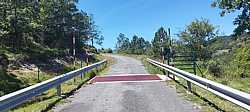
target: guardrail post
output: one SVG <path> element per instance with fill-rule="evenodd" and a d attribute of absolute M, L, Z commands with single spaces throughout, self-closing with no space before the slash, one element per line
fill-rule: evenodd
<path fill-rule="evenodd" d="M 106 60 L 103 65 L 103 69 L 105 69 L 107 67 L 108 63 Z"/>
<path fill-rule="evenodd" d="M 87 67 L 89 65 L 89 61 L 87 56 L 86 61 Z"/>
<path fill-rule="evenodd" d="M 168 56 L 167 63 L 170 67 L 170 57 L 168 53 Z M 168 74 L 168 78 L 170 76 L 170 72 L 168 70 L 167 76 Z"/>
<path fill-rule="evenodd" d="M 97 65 L 96 70 L 98 74 L 99 71 L 99 67 Z"/>
<path fill-rule="evenodd" d="M 61 96 L 61 84 L 56 87 L 57 91 L 57 96 Z"/>
<path fill-rule="evenodd" d="M 187 81 L 187 88 L 189 92 L 192 92 L 191 82 L 189 81 Z"/>

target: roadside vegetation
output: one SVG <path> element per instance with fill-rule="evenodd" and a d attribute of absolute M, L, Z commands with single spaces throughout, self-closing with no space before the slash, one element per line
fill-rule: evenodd
<path fill-rule="evenodd" d="M 104 38 L 98 28 L 93 19 L 93 15 L 89 14 L 83 10 L 79 10 L 77 6 L 78 1 L 74 0 L 34 0 L 30 1 L 10 0 L 0 1 L 0 87 L 0 96 L 4 95 L 38 83 L 54 77 L 68 72 L 98 61 L 104 59 L 93 45 L 101 45 Z M 76 89 L 80 87 L 88 80 L 100 71 L 94 70 L 85 74 L 85 77 L 77 77 L 67 82 L 62 85 L 62 92 L 63 96 L 61 97 L 56 96 L 56 89 L 52 89 L 37 97 L 10 111 L 19 112 L 32 111 L 36 112 L 39 111 L 47 111 L 52 108 L 52 106 L 56 104 L 73 93 Z M 75 49 L 75 57 L 73 54 L 73 49 Z M 92 43 L 89 46 L 88 43 Z M 74 61 L 77 63 L 74 65 Z"/>
<path fill-rule="evenodd" d="M 162 56 L 169 57 L 170 63 L 174 63 L 174 60 L 172 56 L 178 53 L 182 55 L 195 54 L 197 64 L 200 70 L 199 72 L 197 69 L 197 75 L 220 83 L 226 85 L 244 92 L 250 93 L 250 30 L 250 11 L 249 7 L 250 3 L 246 1 L 236 0 L 214 0 L 211 7 L 216 7 L 222 9 L 221 16 L 226 16 L 227 13 L 240 12 L 233 22 L 236 27 L 232 35 L 221 35 L 216 25 L 211 24 L 209 20 L 204 18 L 193 20 L 191 23 L 187 24 L 184 30 L 179 32 L 178 38 L 173 38 L 169 29 L 165 29 L 164 27 L 160 27 L 155 33 L 155 35 L 151 42 L 147 41 L 142 38 L 138 38 L 138 36 L 133 36 L 131 40 L 122 33 L 117 37 L 116 51 L 117 53 L 134 55 L 143 55 L 144 59 L 144 64 L 150 73 L 162 73 L 162 70 L 153 67 L 145 62 L 146 57 L 151 58 L 162 62 Z M 191 100 L 198 103 L 202 106 L 204 106 L 204 111 L 247 111 L 206 91 L 196 86 L 193 86 L 193 94 L 184 94 Z M 186 81 L 179 79 L 178 84 L 174 84 L 178 91 L 185 92 L 182 85 L 186 85 Z M 182 67 L 191 67 L 187 65 Z M 161 51 L 163 47 L 165 51 Z M 185 71 L 191 72 L 189 69 Z M 174 83 L 170 82 L 171 86 Z M 181 64 L 185 62 L 178 62 Z"/>
<path fill-rule="evenodd" d="M 98 44 L 102 44 L 103 36 L 101 36 L 96 24 L 94 23 L 93 16 L 84 11 L 77 8 L 77 1 L 73 0 L 64 1 L 64 0 L 36 0 L 29 2 L 16 0 L 8 1 L 0 1 L 0 75 L 0 96 L 37 83 L 74 69 L 72 66 L 74 58 L 78 61 L 83 61 L 83 66 L 86 65 L 86 58 L 88 57 L 90 62 L 96 62 L 97 60 L 94 55 L 89 57 L 88 54 L 96 54 L 98 50 L 94 47 L 94 43 Z M 75 56 L 73 56 L 73 48 L 75 48 L 76 52 Z M 75 38 L 75 45 L 73 45 L 73 38 Z M 86 45 L 89 41 L 92 45 Z"/>
<path fill-rule="evenodd" d="M 176 78 L 178 79 L 176 80 L 167 81 L 166 84 L 171 87 L 176 88 L 177 93 L 189 101 L 191 101 L 195 104 L 193 105 L 197 105 L 201 106 L 202 110 L 205 112 L 213 112 L 217 111 L 226 112 L 248 112 L 248 111 L 234 104 L 215 95 L 193 84 L 192 87 L 192 93 L 191 93 L 187 90 L 187 86 L 186 80 L 180 78 Z M 150 64 L 146 61 L 146 57 L 148 56 L 143 57 L 145 58 L 141 58 L 144 65 L 147 71 L 151 74 L 163 74 L 163 72 L 164 70 L 158 68 Z M 240 84 L 239 82 L 238 84 Z"/>
<path fill-rule="evenodd" d="M 31 110 L 35 112 L 42 111 L 50 111 L 54 106 L 65 102 L 64 98 L 65 99 L 69 97 L 75 93 L 75 91 L 79 89 L 83 86 L 85 86 L 86 82 L 93 78 L 94 76 L 99 75 L 105 71 L 107 66 L 111 65 L 110 64 L 110 61 L 108 64 L 97 69 L 94 69 L 86 73 L 81 76 L 78 76 L 68 81 L 67 81 L 61 85 L 62 92 L 62 96 L 61 97 L 57 96 L 56 89 L 56 88 L 48 90 L 48 91 L 38 96 L 19 106 L 14 109 L 10 110 L 13 112 L 24 112 L 29 111 Z M 78 64 L 77 69 L 80 68 L 80 63 L 78 60 Z M 73 65 L 71 65 L 69 66 L 73 68 Z M 108 60 L 110 60 L 109 58 Z"/>
<path fill-rule="evenodd" d="M 102 48 L 97 50 L 99 51 L 97 52 L 102 53 L 113 53 L 113 50 L 110 48 L 104 49 L 106 48 Z"/>

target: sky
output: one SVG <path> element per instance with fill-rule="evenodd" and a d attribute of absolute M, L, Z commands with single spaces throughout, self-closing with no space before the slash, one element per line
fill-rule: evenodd
<path fill-rule="evenodd" d="M 116 39 L 120 33 L 124 33 L 127 37 L 131 39 L 133 35 L 145 38 L 145 40 L 152 41 L 154 34 L 160 27 L 164 27 L 165 29 L 170 28 L 172 37 L 177 39 L 176 34 L 186 29 L 184 28 L 194 20 L 203 18 L 208 19 L 211 23 L 215 25 L 220 32 L 221 35 L 228 35 L 232 34 L 234 28 L 233 21 L 237 14 L 235 13 L 229 14 L 223 17 L 220 17 L 220 9 L 211 7 L 212 0 L 79 0 L 78 6 L 81 10 L 85 11 L 90 14 L 92 14 L 95 22 L 104 37 L 104 41 L 102 46 L 96 46 L 99 48 L 115 48 Z"/>

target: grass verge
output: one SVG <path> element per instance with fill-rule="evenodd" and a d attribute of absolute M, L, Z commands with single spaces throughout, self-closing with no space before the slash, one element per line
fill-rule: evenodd
<path fill-rule="evenodd" d="M 27 102 L 11 110 L 11 112 L 40 112 L 51 111 L 52 107 L 65 101 L 62 100 L 74 94 L 76 90 L 80 89 L 85 83 L 96 75 L 99 75 L 104 70 L 108 67 L 107 66 L 103 66 L 96 69 L 94 69 L 86 73 L 85 73 L 84 77 L 78 76 L 71 80 L 67 81 L 61 85 L 62 92 L 62 96 L 60 97 L 56 95 L 56 89 L 54 88 L 49 90 Z"/>

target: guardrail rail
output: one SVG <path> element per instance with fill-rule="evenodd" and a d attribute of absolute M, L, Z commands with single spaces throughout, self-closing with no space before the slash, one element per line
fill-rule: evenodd
<path fill-rule="evenodd" d="M 104 60 L 99 62 L 98 62 L 70 72 L 61 75 L 34 85 L 28 87 L 17 91 L 0 97 L 0 112 L 5 111 L 7 111 L 21 104 L 34 97 L 39 95 L 48 90 L 55 87 L 57 88 L 57 94 L 60 95 L 61 93 L 61 87 L 60 85 L 64 82 L 69 80 L 75 77 L 83 74 L 93 69 L 93 68 L 97 68 L 107 62 L 108 61 Z"/>
<path fill-rule="evenodd" d="M 218 96 L 227 100 L 244 108 L 248 110 L 250 110 L 250 94 L 240 91 L 224 85 L 198 76 L 182 70 L 176 68 L 162 63 L 156 61 L 148 58 L 147 60 L 149 63 L 153 65 L 161 68 L 168 71 L 169 72 L 186 80 L 187 82 L 187 86 L 189 91 L 191 91 L 191 83 L 192 83 L 204 89 L 209 91 Z"/>

